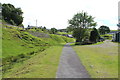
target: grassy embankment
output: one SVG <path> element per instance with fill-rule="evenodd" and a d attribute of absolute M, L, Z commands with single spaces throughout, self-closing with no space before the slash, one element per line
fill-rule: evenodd
<path fill-rule="evenodd" d="M 105 43 L 97 45 L 89 45 L 79 46 L 75 46 L 73 47 L 76 52 L 80 58 L 83 64 L 87 70 L 89 74 L 90 74 L 92 78 L 118 78 L 118 48 L 117 44 L 118 45 L 117 43 L 108 42 L 106 43 L 105 41 Z M 113 45 L 108 45 L 111 44 Z"/>
<path fill-rule="evenodd" d="M 61 56 L 62 46 L 53 46 L 49 48 L 42 52 L 38 52 L 38 55 L 35 56 L 21 63 L 19 63 L 15 64 L 12 68 L 7 71 L 6 74 L 3 75 L 3 77 L 8 78 L 8 77 L 13 78 L 55 78 L 59 62 L 60 54 Z"/>
<path fill-rule="evenodd" d="M 3 63 L 3 77 L 34 77 L 55 77 L 55 74 L 58 66 L 60 54 L 62 50 L 63 44 L 67 43 L 65 42 L 70 42 L 74 41 L 74 39 L 61 36 L 48 34 L 51 37 L 47 38 L 39 38 L 34 36 L 30 34 L 26 31 L 23 31 L 19 29 L 11 27 L 12 26 L 3 25 L 3 29 L 2 30 L 3 34 L 2 39 L 2 47 L 3 55 L 2 53 Z M 29 69 L 28 71 L 28 67 L 30 67 Z M 47 75 L 45 76 L 45 74 L 49 74 Z M 35 75 L 33 75 L 34 72 Z M 33 73 L 31 73 L 32 71 Z M 18 72 L 15 72 L 16 71 Z"/>
<path fill-rule="evenodd" d="M 114 35 L 111 34 L 106 34 L 102 35 L 99 35 L 102 37 L 106 40 L 112 40 L 112 36 Z"/>
<path fill-rule="evenodd" d="M 0 65 L 2 65 L 2 59 L 1 61 L 2 53 L 2 20 L 0 20 Z M 2 67 L 0 67 L 0 79 L 2 79 Z"/>
<path fill-rule="evenodd" d="M 0 20 L 0 53 L 2 53 L 2 20 Z M 2 54 L 0 54 L 0 59 L 2 56 Z"/>

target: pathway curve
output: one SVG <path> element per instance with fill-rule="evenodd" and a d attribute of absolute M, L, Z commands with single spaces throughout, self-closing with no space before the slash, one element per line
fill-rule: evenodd
<path fill-rule="evenodd" d="M 70 45 L 70 43 L 67 43 L 64 47 L 62 53 L 60 60 L 60 61 L 57 73 L 56 74 L 56 78 L 90 78 L 90 77 L 87 72 L 85 68 L 82 64 L 78 56 L 74 51 Z"/>

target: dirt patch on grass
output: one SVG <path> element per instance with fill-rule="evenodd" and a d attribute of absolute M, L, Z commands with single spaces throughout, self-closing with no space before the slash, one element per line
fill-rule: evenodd
<path fill-rule="evenodd" d="M 51 37 L 47 34 L 40 32 L 29 31 L 29 33 L 33 35 L 34 36 L 41 38 L 49 38 Z"/>

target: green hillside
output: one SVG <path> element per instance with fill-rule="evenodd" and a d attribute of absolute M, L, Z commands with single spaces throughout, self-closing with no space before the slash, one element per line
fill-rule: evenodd
<path fill-rule="evenodd" d="M 50 37 L 42 37 L 44 38 L 37 37 L 29 33 L 29 31 L 20 29 L 21 28 L 17 28 L 9 25 L 3 24 L 2 33 L 2 51 L 3 67 L 3 73 L 5 73 L 9 68 L 10 70 L 12 66 L 16 63 L 24 61 L 38 54 L 39 54 L 44 51 L 48 48 L 52 47 L 53 46 L 61 46 L 61 45 L 66 43 L 67 42 L 73 42 L 74 40 L 73 38 L 69 38 L 64 36 L 62 36 L 51 34 L 46 34 Z"/>
<path fill-rule="evenodd" d="M 71 38 L 69 38 L 62 36 L 52 34 L 48 34 L 50 35 L 50 38 L 39 38 L 34 36 L 30 34 L 26 31 L 21 31 L 18 29 L 8 26 L 6 26 L 4 25 L 2 30 L 3 34 L 2 40 L 3 40 L 2 44 L 4 45 L 2 45 L 3 49 L 3 58 L 11 56 L 15 56 L 19 54 L 24 54 L 39 50 L 40 50 L 44 48 L 46 48 L 46 46 L 50 46 L 60 43 L 58 44 L 68 42 L 72 42 L 75 40 Z M 6 27 L 8 28 L 5 28 Z"/>

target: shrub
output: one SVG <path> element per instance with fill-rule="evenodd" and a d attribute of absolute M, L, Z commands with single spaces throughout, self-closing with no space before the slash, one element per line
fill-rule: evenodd
<path fill-rule="evenodd" d="M 93 32 L 92 30 L 90 34 L 90 39 L 88 39 L 92 42 L 95 42 L 95 44 L 98 40 L 100 36 L 96 28 L 93 28 Z"/>

